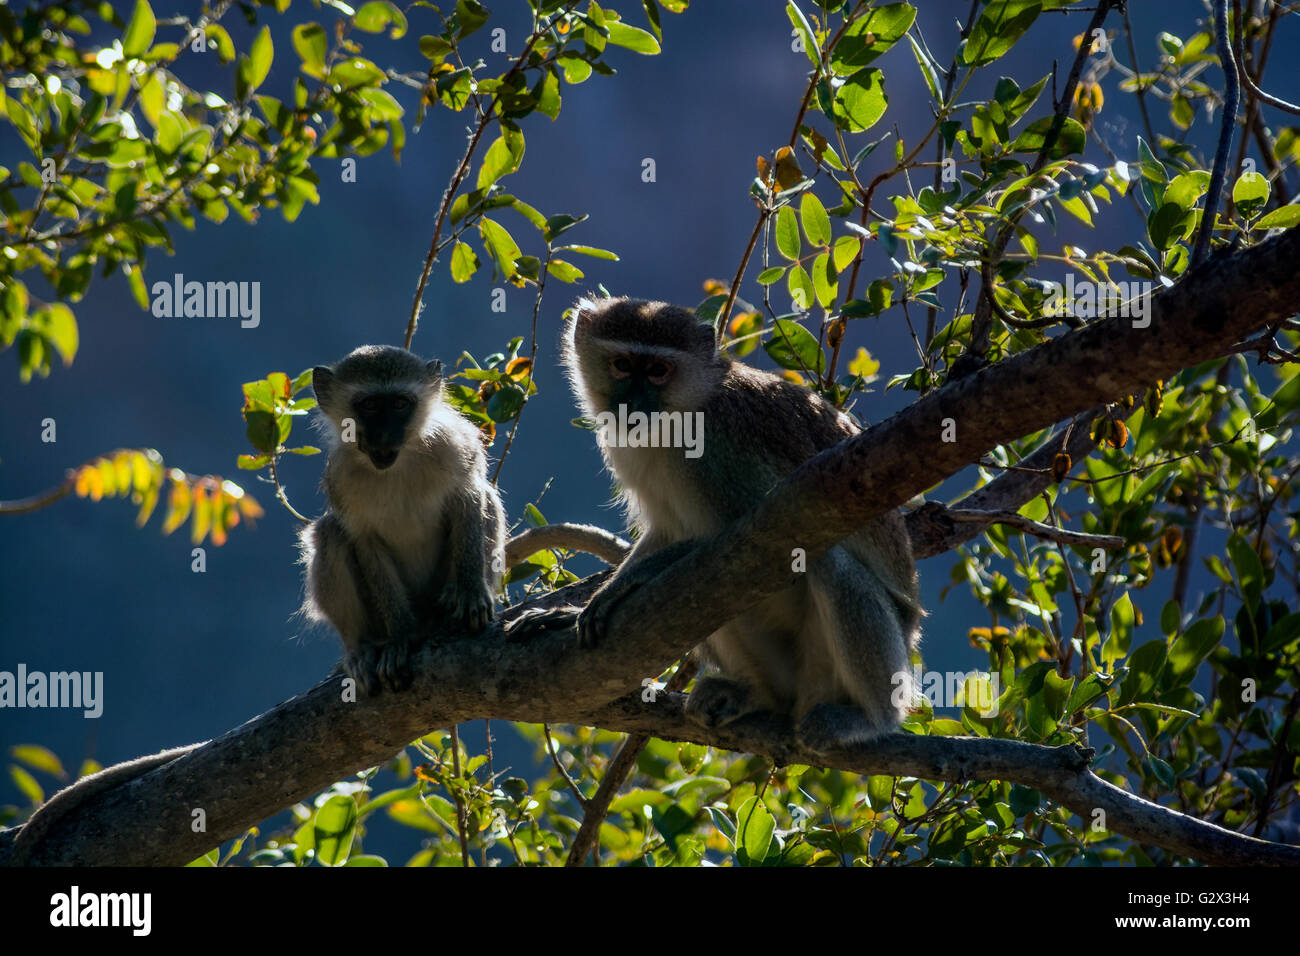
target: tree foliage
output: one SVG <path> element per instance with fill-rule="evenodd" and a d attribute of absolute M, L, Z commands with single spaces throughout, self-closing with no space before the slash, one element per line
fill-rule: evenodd
<path fill-rule="evenodd" d="M 735 356 L 765 355 L 787 375 L 849 410 L 878 380 L 881 365 L 860 343 L 877 320 L 906 324 L 917 358 L 883 384 L 923 394 L 1122 308 L 1140 329 L 1151 291 L 1172 286 L 1198 265 L 1194 244 L 1203 229 L 1220 256 L 1300 223 L 1291 192 L 1300 139 L 1247 89 L 1224 199 L 1208 194 L 1223 103 L 1213 22 L 1186 36 L 1134 36 L 1117 4 L 1037 0 L 972 2 L 960 35 L 923 37 L 911 3 L 791 2 L 791 48 L 807 56 L 807 89 L 791 91 L 792 135 L 759 159 L 749 189 L 758 219 L 732 282 L 699 276 L 706 295 L 696 308 Z M 149 308 L 149 253 L 173 249 L 175 227 L 276 209 L 290 222 L 317 196 L 315 164 L 401 149 L 430 109 L 463 113 L 471 132 L 438 212 L 406 335 L 409 344 L 435 264 L 454 283 L 489 280 L 534 290 L 533 322 L 492 355 L 460 357 L 448 396 L 480 427 L 503 461 L 532 395 L 537 318 L 548 281 L 581 281 L 581 258 L 616 256 L 571 239 L 587 213 L 542 211 L 546 197 L 519 198 L 506 185 L 525 160 L 525 131 L 560 114 L 567 86 L 613 75 L 619 56 L 660 52 L 662 11 L 681 13 L 686 0 L 646 0 L 634 17 L 596 4 L 531 0 L 531 31 L 500 74 L 465 53 L 464 40 L 495 23 L 479 2 L 322 4 L 292 28 L 292 50 L 274 49 L 266 20 L 286 15 L 288 0 L 238 6 L 256 30 L 242 51 L 222 24 L 230 3 L 163 20 L 142 0 L 125 19 L 105 3 L 62 2 L 0 12 L 1 111 L 31 155 L 1 172 L 0 343 L 15 350 L 21 381 L 76 356 L 75 311 L 95 275 L 125 274 L 142 310 Z M 987 613 L 966 635 L 988 664 L 955 682 L 922 674 L 931 701 L 908 717 L 905 732 L 1094 746 L 1099 775 L 1150 800 L 1241 832 L 1278 839 L 1296 801 L 1300 751 L 1300 640 L 1296 424 L 1300 413 L 1299 326 L 1290 318 L 1219 358 L 1115 399 L 1090 425 L 1091 452 L 1079 462 L 1059 453 L 1048 490 L 1019 505 L 1024 520 L 1119 540 L 1118 547 L 1040 537 L 1004 522 L 955 551 L 947 588 L 967 588 Z M 656 865 L 1173 863 L 1187 858 L 1127 841 L 1012 781 L 950 783 L 787 765 L 694 744 L 649 739 L 597 832 L 600 861 Z M 367 820 L 379 813 L 413 830 L 411 865 L 562 863 L 618 750 L 620 735 L 601 729 L 518 724 L 546 768 L 533 779 L 504 776 L 446 731 L 425 735 L 390 765 L 400 784 L 383 790 L 377 768 L 294 807 L 292 827 L 245 837 L 195 863 L 382 865 L 362 850 Z M 298 395 L 310 377 L 277 372 L 242 387 L 249 445 L 238 467 L 275 473 L 281 453 L 311 454 L 292 434 L 314 400 Z M 1068 75 L 998 76 L 1001 58 L 1033 38 L 1048 13 L 1080 22 Z M 121 452 L 69 477 L 76 490 L 157 500 L 163 466 L 144 452 Z M 1249 2 L 1231 29 L 1253 84 L 1263 84 L 1264 52 L 1293 17 Z M 515 567 L 509 579 L 513 601 L 575 580 L 564 550 L 542 550 Z M 946 483 L 938 497 L 950 501 L 1014 468 L 1048 436 L 1044 431 L 989 451 L 964 487 Z M 13 775 L 34 805 L 45 793 L 30 770 L 67 777 L 47 750 L 17 747 Z M 933 112 L 927 127 L 905 137 L 889 93 L 921 88 Z M 1141 135 L 1110 142 L 1095 120 L 1131 96 L 1143 118 Z M 376 64 L 365 48 L 378 40 L 418 50 L 426 63 L 414 73 Z M 297 58 L 291 95 L 280 100 L 262 89 L 275 58 Z M 227 85 L 187 83 L 186 60 L 214 52 Z M 542 527 L 546 518 L 531 504 L 521 520 Z M 1207 582 L 1193 601 L 1190 575 Z"/>

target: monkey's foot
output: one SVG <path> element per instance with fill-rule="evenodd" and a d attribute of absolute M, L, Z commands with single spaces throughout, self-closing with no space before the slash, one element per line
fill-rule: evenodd
<path fill-rule="evenodd" d="M 707 728 L 720 727 L 732 722 L 753 709 L 749 705 L 749 690 L 745 685 L 721 677 L 706 677 L 698 680 L 685 705 L 684 712 L 687 718 L 699 725 Z"/>
<path fill-rule="evenodd" d="M 525 642 L 543 631 L 568 629 L 573 626 L 577 620 L 580 609 L 569 605 L 555 607 L 525 610 L 506 627 L 507 640 L 514 643 Z"/>
<path fill-rule="evenodd" d="M 817 753 L 823 753 L 871 740 L 893 731 L 893 726 L 872 721 L 865 713 L 856 707 L 834 703 L 822 703 L 811 708 L 798 722 L 795 735 L 803 746 Z"/>
<path fill-rule="evenodd" d="M 347 655 L 344 660 L 344 670 L 355 680 L 365 696 L 375 696 L 385 688 L 395 692 L 407 689 L 413 683 L 410 668 L 410 645 L 405 642 L 390 642 L 385 644 L 362 644 Z"/>
<path fill-rule="evenodd" d="M 600 645 L 607 635 L 610 617 L 622 599 L 633 587 L 629 582 L 616 577 L 594 594 L 578 618 L 577 625 L 580 648 L 592 649 Z"/>
<path fill-rule="evenodd" d="M 494 611 L 494 603 L 492 594 L 479 587 L 449 584 L 443 592 L 439 600 L 439 606 L 444 618 L 446 630 L 453 632 L 476 634 L 482 631 L 493 619 Z"/>

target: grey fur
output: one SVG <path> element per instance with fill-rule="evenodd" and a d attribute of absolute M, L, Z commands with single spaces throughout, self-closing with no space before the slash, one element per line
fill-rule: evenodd
<path fill-rule="evenodd" d="M 306 569 L 305 617 L 333 625 L 344 643 L 344 669 L 367 694 L 410 686 L 410 657 L 422 644 L 448 631 L 478 633 L 492 620 L 494 599 L 504 570 L 504 513 L 498 490 L 488 481 L 486 457 L 478 430 L 443 400 L 441 367 L 395 347 L 367 346 L 356 350 L 332 368 L 317 368 L 313 379 L 330 448 L 323 482 L 330 510 L 301 533 L 301 560 Z M 392 464 L 379 468 L 369 453 L 360 403 L 373 396 L 410 398 L 415 404 Z M 343 422 L 351 417 L 355 426 L 355 441 L 343 441 Z"/>
<path fill-rule="evenodd" d="M 662 303 L 610 298 L 579 301 L 566 330 L 563 360 L 587 416 L 614 410 L 612 399 L 630 361 L 648 377 L 663 370 L 651 364 L 658 357 L 674 368 L 652 399 L 662 411 L 703 412 L 705 438 L 702 457 L 687 458 L 680 448 L 604 447 L 602 451 L 640 538 L 615 577 L 597 592 L 577 620 L 581 643 L 590 647 L 604 638 L 610 613 L 622 595 L 647 582 L 699 539 L 714 535 L 748 511 L 784 477 L 815 454 L 859 432 L 853 420 L 807 389 L 737 362 L 715 350 L 712 331 L 687 310 Z M 769 710 L 791 714 L 802 742 L 819 753 L 895 730 L 913 699 L 910 656 L 919 644 L 920 605 L 916 571 L 902 515 L 895 511 L 878 518 L 811 562 L 799 584 L 767 598 L 711 635 L 698 650 L 715 673 L 698 680 L 687 704 L 687 715 L 704 726 L 724 725 L 753 710 Z M 791 548 L 799 545 L 797 529 L 791 529 Z"/>
<path fill-rule="evenodd" d="M 18 832 L 13 843 L 8 866 L 26 866 L 36 848 L 59 822 L 96 795 L 121 785 L 191 752 L 204 744 L 197 743 L 141 757 L 102 769 L 77 781 L 57 793 L 39 807 Z"/>

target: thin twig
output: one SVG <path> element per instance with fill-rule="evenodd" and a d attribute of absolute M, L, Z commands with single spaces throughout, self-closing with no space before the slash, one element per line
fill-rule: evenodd
<path fill-rule="evenodd" d="M 1047 525 L 1010 511 L 985 511 L 948 508 L 942 513 L 953 521 L 1008 525 L 1036 537 L 1063 544 L 1110 549 L 1121 548 L 1126 541 L 1121 536 L 1084 533 Z"/>
<path fill-rule="evenodd" d="M 550 733 L 549 724 L 543 723 L 543 732 L 546 748 L 554 765 L 565 781 L 580 807 L 585 810 L 590 801 L 583 793 L 576 782 L 561 763 L 554 748 Z"/>
<path fill-rule="evenodd" d="M 571 846 L 565 867 L 581 867 L 596 844 L 600 827 L 606 818 L 610 804 L 631 773 L 651 736 L 642 734 L 631 734 L 625 738 L 611 762 L 595 794 L 584 805 L 584 818 Z M 688 659 L 680 662 L 677 669 L 660 693 L 679 693 L 695 674 L 697 667 L 694 661 Z"/>
<path fill-rule="evenodd" d="M 460 792 L 459 785 L 461 778 L 461 767 L 459 751 L 460 747 L 458 729 L 458 725 L 452 724 L 450 728 L 450 742 L 453 754 L 453 773 L 456 779 L 458 786 L 452 788 L 452 795 L 454 799 L 456 810 L 457 829 L 461 851 L 462 866 L 467 869 L 470 865 L 467 832 L 468 823 L 463 799 Z"/>
<path fill-rule="evenodd" d="M 1225 88 L 1219 140 L 1206 194 L 1202 219 L 1191 259 L 1191 266 L 1195 267 L 1204 261 L 1209 249 L 1210 240 L 1225 179 L 1227 163 L 1235 128 L 1240 91 L 1237 66 L 1233 55 L 1231 38 L 1228 31 L 1227 0 L 1214 0 L 1216 44 L 1225 80 Z"/>
<path fill-rule="evenodd" d="M 465 152 L 441 200 L 430 245 L 419 279 L 404 338 L 404 347 L 409 349 L 417 326 L 424 292 L 439 248 L 439 240 L 444 223 L 456 193 L 468 172 L 473 155 L 482 136 L 492 119 L 491 112 L 498 97 L 494 94 L 476 124 Z M 507 72 L 501 78 L 503 88 L 509 88 L 506 81 L 520 71 L 536 43 L 546 31 L 547 27 L 536 25 L 522 52 Z M 556 12 L 556 16 L 566 13 L 573 4 L 567 4 Z"/>

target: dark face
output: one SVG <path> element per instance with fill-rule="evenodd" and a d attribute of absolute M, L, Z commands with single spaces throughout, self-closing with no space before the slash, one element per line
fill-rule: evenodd
<path fill-rule="evenodd" d="M 370 459 L 377 469 L 383 470 L 393 465 L 405 440 L 417 406 L 416 397 L 404 392 L 384 392 L 360 396 L 353 403 L 353 413 L 358 425 L 358 446 Z"/>
<path fill-rule="evenodd" d="M 609 372 L 612 381 L 611 394 L 611 406 L 616 409 L 620 405 L 626 405 L 630 411 L 639 411 L 649 414 L 663 409 L 662 391 L 672 380 L 676 367 L 672 360 L 653 354 L 634 353 L 611 355 L 608 360 Z"/>

